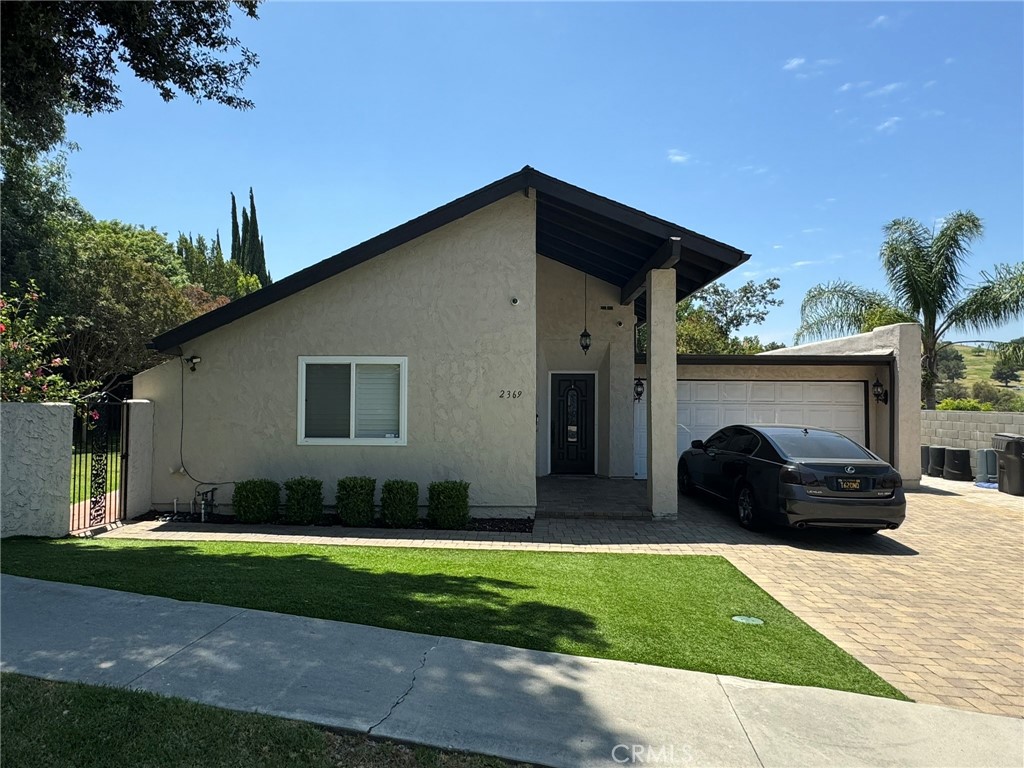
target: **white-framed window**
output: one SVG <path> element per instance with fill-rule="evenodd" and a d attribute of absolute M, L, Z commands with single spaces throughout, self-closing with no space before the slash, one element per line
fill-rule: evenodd
<path fill-rule="evenodd" d="M 298 445 L 407 445 L 407 357 L 335 356 L 299 356 L 298 361 Z"/>

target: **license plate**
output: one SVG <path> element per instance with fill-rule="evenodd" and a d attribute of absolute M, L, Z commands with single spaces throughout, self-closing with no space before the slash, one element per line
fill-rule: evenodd
<path fill-rule="evenodd" d="M 838 479 L 838 489 L 841 490 L 854 491 L 861 490 L 861 479 Z"/>

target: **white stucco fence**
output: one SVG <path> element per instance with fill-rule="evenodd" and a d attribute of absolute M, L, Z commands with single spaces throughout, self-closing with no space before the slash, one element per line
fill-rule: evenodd
<path fill-rule="evenodd" d="M 73 405 L 61 403 L 5 403 L 0 403 L 0 537 L 19 536 L 61 537 L 68 535 L 70 523 L 70 490 Z"/>
<path fill-rule="evenodd" d="M 978 475 L 976 448 L 992 448 L 992 436 L 998 433 L 1009 433 L 1024 434 L 1024 413 L 952 411 L 922 410 L 921 415 L 921 444 L 950 447 L 970 450 L 972 473 Z"/>

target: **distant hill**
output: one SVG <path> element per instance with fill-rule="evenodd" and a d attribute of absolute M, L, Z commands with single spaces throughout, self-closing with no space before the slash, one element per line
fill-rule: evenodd
<path fill-rule="evenodd" d="M 979 346 L 953 345 L 963 356 L 966 366 L 966 377 L 958 382 L 966 387 L 969 393 L 973 384 L 978 381 L 986 381 L 1002 388 L 1002 385 L 991 379 L 991 374 L 994 369 L 997 356 L 994 350 Z M 1021 386 L 1011 386 L 1010 389 L 1021 391 Z"/>

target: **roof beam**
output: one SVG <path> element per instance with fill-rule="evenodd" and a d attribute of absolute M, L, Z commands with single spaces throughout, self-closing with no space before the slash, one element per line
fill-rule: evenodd
<path fill-rule="evenodd" d="M 669 237 L 663 243 L 622 289 L 620 304 L 629 306 L 645 289 L 647 276 L 650 271 L 656 269 L 674 268 L 679 261 L 681 254 L 680 237 Z"/>

